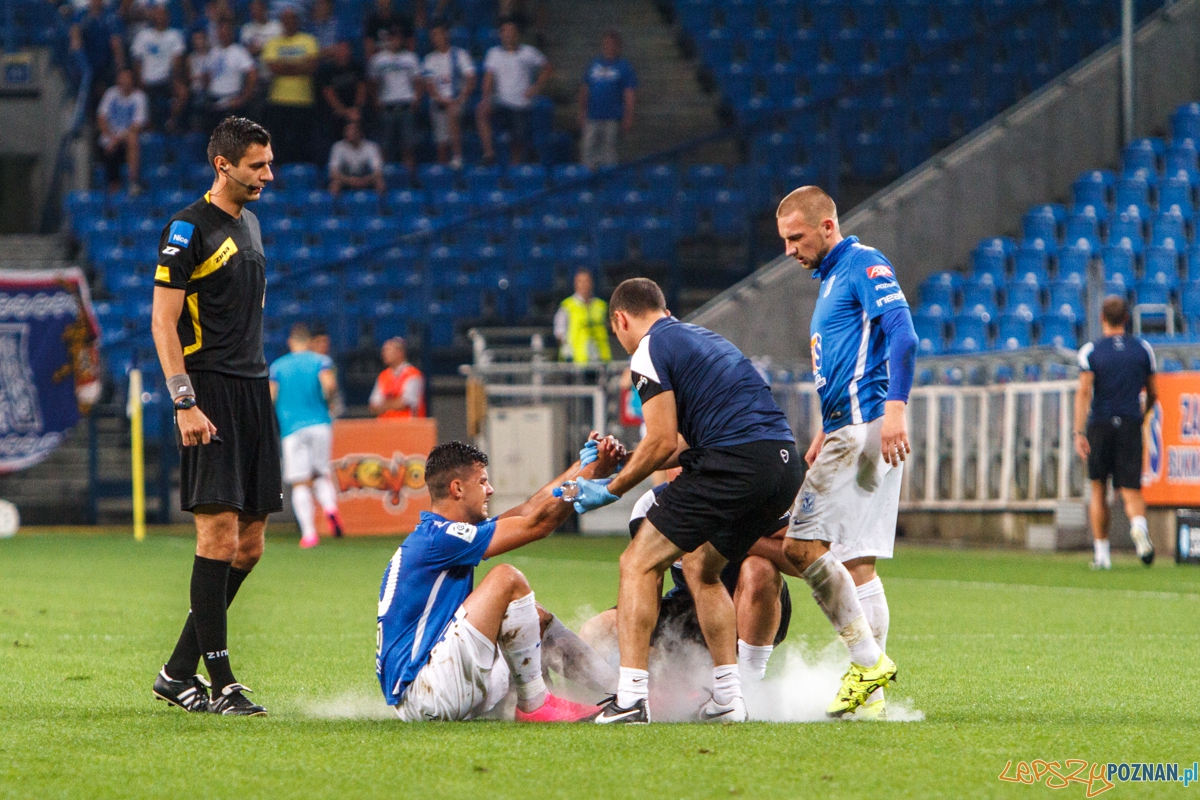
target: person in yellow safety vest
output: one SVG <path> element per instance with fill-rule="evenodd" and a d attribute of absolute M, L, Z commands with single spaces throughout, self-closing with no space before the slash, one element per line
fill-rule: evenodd
<path fill-rule="evenodd" d="M 607 303 L 593 296 L 593 279 L 589 270 L 581 269 L 574 276 L 574 294 L 562 301 L 554 319 L 554 333 L 560 344 L 561 360 L 577 363 L 600 361 L 607 362 L 611 360 L 611 352 L 609 340 Z"/>

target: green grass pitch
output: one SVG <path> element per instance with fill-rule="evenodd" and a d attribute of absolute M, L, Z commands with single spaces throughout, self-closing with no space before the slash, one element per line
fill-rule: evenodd
<path fill-rule="evenodd" d="M 1200 570 L 1163 563 L 1147 570 L 1130 557 L 1118 557 L 1112 573 L 1091 573 L 1084 555 L 1039 555 L 1007 551 L 953 551 L 901 546 L 895 560 L 881 565 L 892 613 L 889 652 L 900 665 L 900 682 L 890 693 L 925 713 L 924 722 L 701 725 L 653 725 L 648 727 L 530 726 L 491 722 L 407 726 L 379 714 L 379 692 L 373 669 L 378 582 L 396 539 L 346 540 L 301 552 L 292 537 L 270 537 L 266 556 L 231 608 L 231 650 L 236 671 L 272 714 L 266 719 L 227 719 L 183 713 L 151 699 L 150 683 L 174 642 L 184 614 L 193 540 L 159 534 L 140 544 L 123 535 L 34 534 L 0 542 L 0 797 L 413 798 L 675 797 L 1085 797 L 1087 787 L 1075 783 L 1060 791 L 998 779 L 1008 761 L 1173 762 L 1189 766 L 1200 757 Z M 505 557 L 525 572 L 543 604 L 575 623 L 584 607 L 606 608 L 616 600 L 619 539 L 585 539 L 562 536 Z M 792 584 L 795 609 L 788 647 L 814 652 L 832 641 L 833 633 L 802 585 Z M 1197 785 L 1118 783 L 1103 796 L 1191 796 Z"/>

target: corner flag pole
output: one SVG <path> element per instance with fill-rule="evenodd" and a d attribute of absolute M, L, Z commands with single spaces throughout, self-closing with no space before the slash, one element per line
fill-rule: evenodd
<path fill-rule="evenodd" d="M 144 440 L 143 415 L 143 384 L 141 371 L 135 368 L 129 372 L 129 394 L 127 410 L 131 425 L 132 492 L 134 537 L 136 541 L 143 541 L 146 533 L 145 522 Z"/>

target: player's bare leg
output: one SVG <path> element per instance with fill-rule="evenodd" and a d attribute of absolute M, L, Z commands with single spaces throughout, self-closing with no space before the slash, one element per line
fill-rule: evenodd
<path fill-rule="evenodd" d="M 556 617 L 538 606 L 542 624 L 542 654 L 543 670 L 549 668 L 571 681 L 605 695 L 615 694 L 618 681 L 618 672 L 601 653 L 591 646 L 585 638 L 571 630 Z M 615 612 L 613 618 L 613 635 L 615 641 Z"/>
<path fill-rule="evenodd" d="M 1154 549 L 1149 538 L 1148 527 L 1145 515 L 1146 507 L 1144 499 L 1140 489 L 1121 488 L 1120 493 L 1122 497 L 1126 513 L 1131 525 L 1131 537 L 1134 541 L 1139 558 L 1147 565 L 1152 564 L 1154 559 Z"/>
<path fill-rule="evenodd" d="M 292 483 L 291 492 L 291 503 L 301 532 L 300 547 L 306 549 L 316 546 L 319 542 L 319 538 L 316 528 L 314 516 L 315 508 L 312 480 L 303 480 Z"/>
<path fill-rule="evenodd" d="M 344 534 L 344 530 L 337 501 L 337 492 L 331 479 L 328 475 L 317 475 L 312 482 L 312 490 L 317 502 L 321 507 L 327 518 L 335 538 L 341 538 Z"/>
<path fill-rule="evenodd" d="M 740 675 L 750 680 L 761 680 L 764 676 L 769 658 L 774 649 L 773 643 L 780 624 L 782 609 L 780 594 L 783 581 L 782 574 L 768 559 L 758 556 L 749 556 L 742 563 L 733 600 L 737 621 L 737 652 Z"/>
<path fill-rule="evenodd" d="M 733 601 L 720 578 L 720 574 L 727 561 L 709 542 L 683 557 L 683 571 L 696 608 L 697 618 L 713 661 L 713 698 L 700 711 L 701 721 L 743 721 L 747 718 L 737 660 L 737 619 Z"/>
<path fill-rule="evenodd" d="M 1111 569 L 1110 545 L 1108 535 L 1110 520 L 1110 511 L 1108 506 L 1107 489 L 1107 481 L 1091 480 L 1092 489 L 1089 507 L 1089 517 L 1094 539 L 1094 552 L 1093 569 Z"/>
<path fill-rule="evenodd" d="M 517 691 L 518 721 L 575 721 L 593 714 L 596 708 L 574 704 L 551 695 L 547 692 L 542 673 L 541 652 L 542 624 L 534 594 L 523 574 L 512 565 L 500 564 L 493 568 L 463 603 L 467 621 L 480 633 L 497 644 L 509 668 Z"/>
<path fill-rule="evenodd" d="M 864 557 L 843 562 L 854 580 L 857 594 L 873 636 L 880 650 L 886 653 L 886 642 L 890 619 L 890 613 L 883 585 L 875 569 L 876 558 L 872 557 Z M 858 718 L 886 719 L 885 690 L 881 687 L 872 692 L 857 713 Z"/>
<path fill-rule="evenodd" d="M 648 722 L 648 672 L 650 641 L 657 620 L 659 582 L 666 570 L 683 552 L 646 520 L 620 558 L 620 584 L 618 598 L 618 640 L 621 658 L 621 664 L 617 695 L 596 720 L 600 723 L 637 721 Z"/>
<path fill-rule="evenodd" d="M 864 612 L 851 573 L 829 552 L 829 542 L 788 538 L 784 544 L 784 553 L 812 590 L 813 596 L 847 647 L 852 664 L 844 677 L 841 690 L 827 713 L 839 717 L 855 711 L 875 688 L 885 685 L 894 677 L 895 667 L 877 644 Z"/>

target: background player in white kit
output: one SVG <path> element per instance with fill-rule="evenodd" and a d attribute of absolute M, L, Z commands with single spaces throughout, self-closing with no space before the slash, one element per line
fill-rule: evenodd
<path fill-rule="evenodd" d="M 283 480 L 292 487 L 291 501 L 301 532 L 300 547 L 309 548 L 319 544 L 314 518 L 314 493 L 336 536 L 343 534 L 337 505 L 336 490 L 331 479 L 332 408 L 337 396 L 337 384 L 332 361 L 329 356 L 310 351 L 311 334 L 306 326 L 298 324 L 292 327 L 288 338 L 289 353 L 270 365 L 270 386 L 282 437 Z"/>
<path fill-rule="evenodd" d="M 821 401 L 823 428 L 806 453 L 809 470 L 794 503 L 784 550 L 850 651 L 851 665 L 827 714 L 838 717 L 857 712 L 859 718 L 881 718 L 887 713 L 882 689 L 895 677 L 896 667 L 885 653 L 889 614 L 883 588 L 875 569 L 875 559 L 892 557 L 903 462 L 909 450 L 904 412 L 912 382 L 917 340 L 909 308 L 889 261 L 878 251 L 860 244 L 857 237 L 842 238 L 834 201 L 819 187 L 804 186 L 788 194 L 777 208 L 777 225 L 788 254 L 822 281 L 812 319 L 810 343 L 815 384 Z"/>

